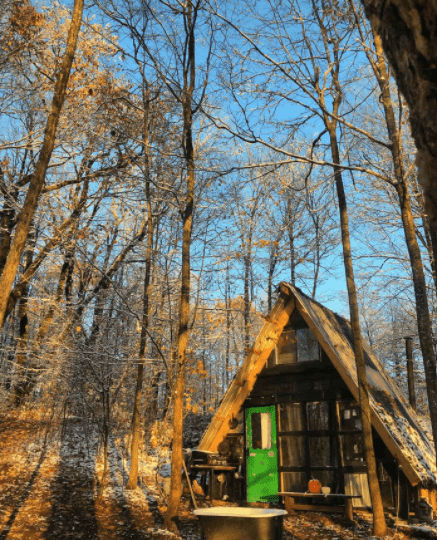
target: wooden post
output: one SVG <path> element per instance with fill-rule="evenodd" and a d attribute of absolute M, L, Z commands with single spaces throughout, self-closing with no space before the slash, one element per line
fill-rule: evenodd
<path fill-rule="evenodd" d="M 345 516 L 349 521 L 353 521 L 354 520 L 353 511 L 353 506 L 352 499 L 348 497 L 346 497 L 345 500 Z"/>
<path fill-rule="evenodd" d="M 294 508 L 294 497 L 293 497 L 286 495 L 285 498 L 285 507 L 289 515 L 293 515 L 295 513 Z"/>
<path fill-rule="evenodd" d="M 416 412 L 416 399 L 414 381 L 413 351 L 412 346 L 412 337 L 405 337 L 406 345 L 407 367 L 408 386 L 409 396 L 409 402 L 412 407 Z"/>

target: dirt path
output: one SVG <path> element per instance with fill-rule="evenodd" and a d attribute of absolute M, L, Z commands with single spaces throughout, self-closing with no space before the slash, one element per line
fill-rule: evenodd
<path fill-rule="evenodd" d="M 95 539 L 99 538 L 99 527 L 94 504 L 94 488 L 95 480 L 94 475 L 97 441 L 94 436 L 91 441 L 87 438 L 80 435 L 80 427 L 70 422 L 64 429 L 60 454 L 60 460 L 56 477 L 50 486 L 52 506 L 50 515 L 48 519 L 48 526 L 44 534 L 45 540 L 55 540 L 60 538 Z M 86 447 L 82 446 L 85 441 Z"/>

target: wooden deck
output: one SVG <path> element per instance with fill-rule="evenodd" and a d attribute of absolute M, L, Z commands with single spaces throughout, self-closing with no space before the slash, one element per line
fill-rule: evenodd
<path fill-rule="evenodd" d="M 348 520 L 353 521 L 353 510 L 352 499 L 361 497 L 358 495 L 338 494 L 334 493 L 330 494 L 302 492 L 278 492 L 278 495 L 284 497 L 285 501 L 285 508 L 289 514 L 293 514 L 295 510 L 307 510 L 333 512 L 344 512 L 345 516 Z M 326 500 L 327 502 L 333 498 L 343 498 L 346 505 L 342 506 L 311 504 L 295 504 L 295 498 L 306 498 L 322 500 Z"/>

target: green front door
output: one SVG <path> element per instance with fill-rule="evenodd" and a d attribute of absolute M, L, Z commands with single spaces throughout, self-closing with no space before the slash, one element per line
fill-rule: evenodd
<path fill-rule="evenodd" d="M 277 444 L 276 409 L 274 405 L 270 406 L 248 408 L 246 411 L 246 434 L 247 456 L 247 498 L 248 502 L 257 502 L 278 501 L 278 467 Z"/>

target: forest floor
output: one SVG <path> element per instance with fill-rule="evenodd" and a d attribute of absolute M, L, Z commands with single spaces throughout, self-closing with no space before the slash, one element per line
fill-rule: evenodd
<path fill-rule="evenodd" d="M 162 530 L 163 517 L 166 509 L 164 495 L 156 479 L 157 458 L 150 458 L 142 471 L 142 485 L 134 492 L 124 491 L 127 476 L 124 447 L 113 440 L 109 451 L 110 475 L 103 497 L 99 500 L 97 478 L 101 476 L 102 466 L 98 451 L 98 438 L 94 432 L 87 432 L 85 425 L 71 419 L 63 424 L 42 418 L 9 416 L 0 418 L 0 540 L 61 540 L 65 539 L 102 540 L 130 539 L 135 540 L 169 540 L 176 537 L 185 540 L 202 540 L 198 523 L 192 514 L 188 498 L 184 501 L 178 522 L 179 536 Z M 358 514 L 355 523 L 346 525 L 339 516 L 308 512 L 301 512 L 284 519 L 284 540 L 362 540 L 370 538 L 370 515 Z M 389 539 L 410 540 L 418 538 L 437 538 L 437 528 L 430 526 L 411 527 L 404 522 L 398 522 L 389 530 Z"/>

